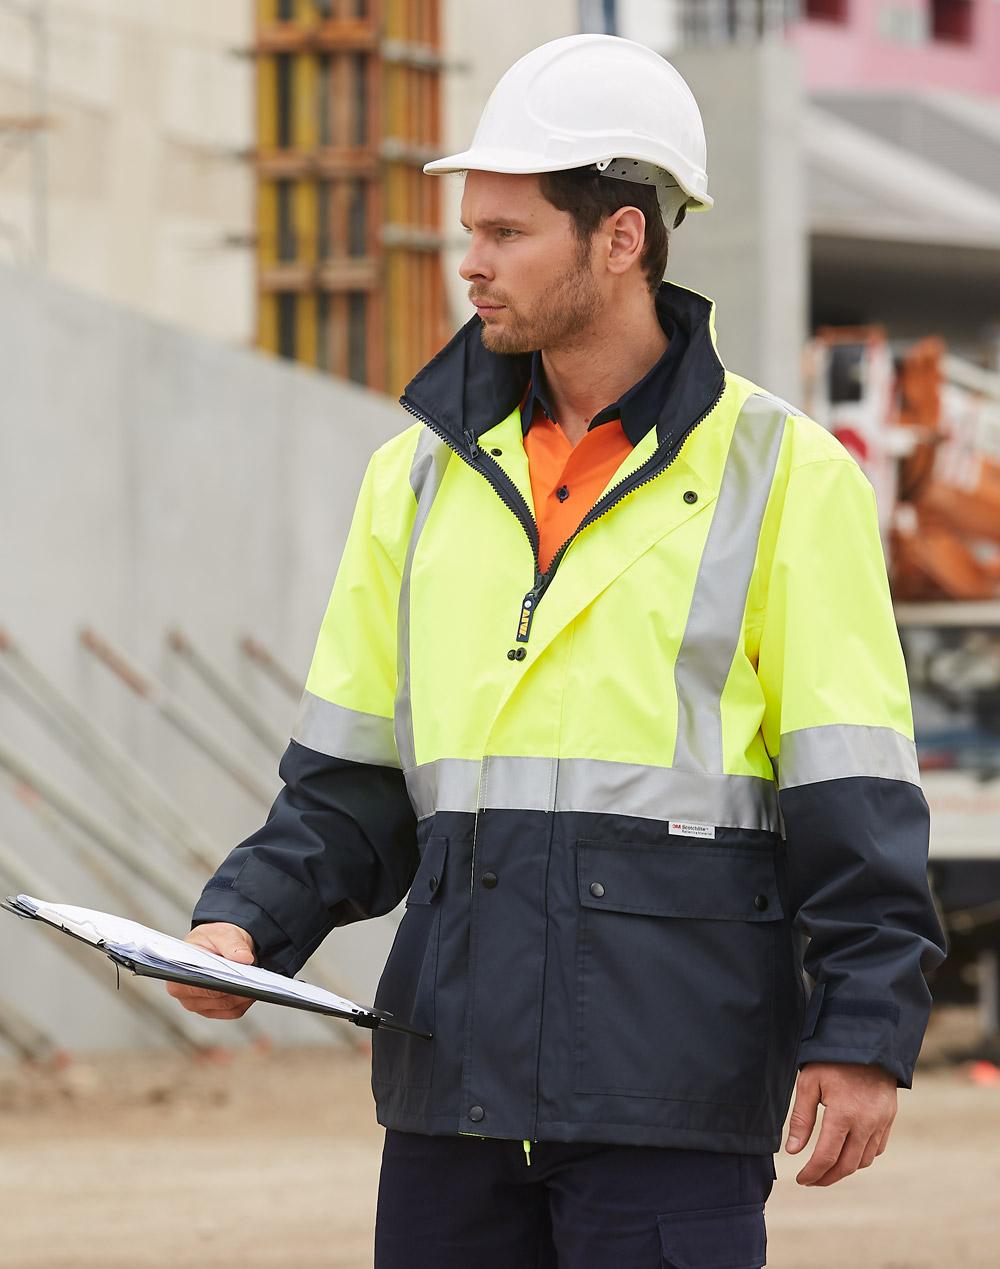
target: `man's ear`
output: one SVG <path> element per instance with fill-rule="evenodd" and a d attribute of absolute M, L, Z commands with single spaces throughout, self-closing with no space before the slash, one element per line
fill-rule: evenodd
<path fill-rule="evenodd" d="M 643 212 L 635 207 L 626 206 L 619 209 L 608 218 L 607 230 L 610 237 L 608 264 L 609 271 L 622 275 L 639 262 L 645 242 L 645 218 Z"/>

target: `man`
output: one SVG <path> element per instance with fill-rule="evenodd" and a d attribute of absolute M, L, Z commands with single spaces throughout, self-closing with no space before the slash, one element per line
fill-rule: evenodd
<path fill-rule="evenodd" d="M 899 1085 L 909 1088 L 930 1005 L 924 972 L 941 962 L 944 942 L 926 886 L 927 812 L 918 781 L 906 679 L 893 619 L 870 484 L 836 440 L 793 408 L 721 366 L 709 300 L 662 281 L 670 233 L 690 210 L 709 208 L 701 116 L 682 77 L 652 51 L 616 37 L 578 36 L 543 45 L 514 65 L 491 95 L 471 149 L 425 169 L 467 172 L 461 211 L 470 246 L 460 269 L 478 314 L 408 385 L 401 402 L 418 421 L 378 450 L 368 467 L 316 650 L 296 731 L 279 768 L 285 784 L 264 827 L 232 852 L 203 892 L 190 939 L 222 953 L 294 974 L 333 927 L 407 905 L 375 1001 L 434 1037 L 373 1032 L 373 1092 L 386 1133 L 376 1226 L 376 1264 L 433 1267 L 762 1266 L 765 1256 L 764 1205 L 798 1068 L 787 1150 L 804 1148 L 823 1102 L 822 1129 L 798 1182 L 826 1186 L 869 1164 L 886 1148 Z M 187 1008 L 218 1018 L 241 1016 L 246 1000 L 173 987 Z"/>

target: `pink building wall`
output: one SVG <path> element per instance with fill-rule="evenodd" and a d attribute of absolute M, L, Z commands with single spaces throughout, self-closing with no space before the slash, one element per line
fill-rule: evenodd
<path fill-rule="evenodd" d="M 1000 0 L 972 0 L 972 32 L 969 44 L 935 39 L 929 34 L 926 42 L 914 43 L 885 35 L 885 23 L 892 20 L 891 10 L 905 23 L 904 9 L 927 15 L 927 30 L 931 31 L 931 0 L 846 0 L 847 20 L 841 23 L 816 19 L 802 21 L 792 29 L 790 39 L 801 52 L 806 85 L 811 90 L 910 88 L 946 89 L 987 96 L 1000 96 Z"/>

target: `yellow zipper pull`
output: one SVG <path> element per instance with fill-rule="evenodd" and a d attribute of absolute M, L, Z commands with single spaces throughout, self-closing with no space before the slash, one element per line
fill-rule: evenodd
<path fill-rule="evenodd" d="M 531 1144 L 528 1139 L 524 1139 L 522 1143 L 526 1159 L 527 1166 L 530 1166 L 531 1162 L 530 1155 Z"/>

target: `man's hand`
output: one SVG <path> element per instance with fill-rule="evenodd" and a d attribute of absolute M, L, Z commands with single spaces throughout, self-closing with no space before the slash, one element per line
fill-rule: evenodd
<path fill-rule="evenodd" d="M 827 1186 L 870 1164 L 884 1151 L 897 1107 L 897 1078 L 881 1067 L 869 1064 L 805 1063 L 799 1074 L 786 1147 L 787 1152 L 794 1154 L 805 1147 L 813 1131 L 819 1102 L 825 1107 L 817 1144 L 809 1161 L 796 1177 L 798 1184 Z"/>
<path fill-rule="evenodd" d="M 185 1009 L 208 1018 L 223 1020 L 241 1018 L 254 1002 L 252 998 L 171 982 L 165 984 L 169 994 L 177 999 Z M 256 958 L 252 937 L 238 925 L 220 922 L 211 922 L 199 925 L 189 932 L 184 940 L 242 964 L 252 964 Z"/>

